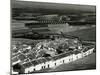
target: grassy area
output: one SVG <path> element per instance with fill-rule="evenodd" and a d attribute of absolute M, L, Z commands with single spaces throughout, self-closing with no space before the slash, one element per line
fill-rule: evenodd
<path fill-rule="evenodd" d="M 16 43 L 17 42 L 19 42 L 25 44 L 34 45 L 32 44 L 36 43 L 40 41 L 44 41 L 42 40 L 34 40 L 21 38 L 12 38 L 12 42 L 11 40 L 12 44 L 12 45 Z"/>
<path fill-rule="evenodd" d="M 65 33 L 65 34 L 79 37 L 81 40 L 85 40 L 96 41 L 96 29 L 97 28 L 93 27 L 92 28 L 80 30 L 72 32 Z"/>

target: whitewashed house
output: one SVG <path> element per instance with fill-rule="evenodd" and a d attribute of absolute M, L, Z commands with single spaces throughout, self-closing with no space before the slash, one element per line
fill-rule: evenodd
<path fill-rule="evenodd" d="M 74 51 L 66 53 L 61 54 L 50 58 L 48 57 L 35 60 L 28 62 L 24 64 L 22 64 L 22 65 L 24 69 L 23 73 L 30 73 L 31 72 L 40 70 L 48 68 L 54 68 L 60 65 L 66 63 L 64 64 L 72 62 L 76 60 L 84 57 L 92 53 L 93 53 L 94 48 L 86 48 L 82 51 L 84 52 L 78 51 Z"/>
<path fill-rule="evenodd" d="M 77 55 L 73 54 L 73 61 L 77 60 Z"/>
<path fill-rule="evenodd" d="M 93 53 L 94 49 L 95 48 L 91 48 L 90 50 L 89 48 L 89 54 Z"/>

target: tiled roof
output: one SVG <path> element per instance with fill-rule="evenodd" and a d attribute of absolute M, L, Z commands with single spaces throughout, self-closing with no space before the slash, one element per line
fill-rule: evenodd
<path fill-rule="evenodd" d="M 28 58 L 32 60 L 35 59 L 35 53 L 31 53 L 27 55 L 27 59 Z"/>
<path fill-rule="evenodd" d="M 77 54 L 81 52 L 79 51 L 74 51 L 73 54 Z"/>
<path fill-rule="evenodd" d="M 17 61 L 20 60 L 16 57 L 15 56 L 12 60 L 12 63 Z"/>
<path fill-rule="evenodd" d="M 22 61 L 24 61 L 26 58 L 26 56 L 22 54 L 21 54 L 17 57 Z"/>
<path fill-rule="evenodd" d="M 34 61 L 31 61 L 31 62 L 34 66 L 39 64 L 38 63 L 35 59 Z"/>
<path fill-rule="evenodd" d="M 22 64 L 22 66 L 25 68 L 27 68 L 33 65 L 29 62 L 27 63 Z"/>
<path fill-rule="evenodd" d="M 50 61 L 52 59 L 50 58 L 40 58 L 42 59 L 35 60 L 28 62 L 25 63 L 21 65 L 25 68 L 31 67 L 32 65 L 35 66 L 39 64 L 44 63 L 47 61 Z"/>
<path fill-rule="evenodd" d="M 72 52 L 68 52 L 54 57 L 53 56 L 53 60 L 55 60 L 68 56 L 74 53 Z"/>
<path fill-rule="evenodd" d="M 48 61 L 49 61 L 53 58 L 46 57 L 45 59 Z"/>
<path fill-rule="evenodd" d="M 92 46 L 87 46 L 89 47 L 85 47 L 83 50 L 83 52 L 85 52 L 94 47 Z"/>

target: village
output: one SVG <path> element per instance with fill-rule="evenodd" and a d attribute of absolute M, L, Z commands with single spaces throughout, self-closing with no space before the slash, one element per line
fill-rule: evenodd
<path fill-rule="evenodd" d="M 38 42 L 34 42 L 34 45 L 30 45 L 24 44 L 19 43 L 19 46 L 17 45 L 18 43 L 16 45 L 12 45 L 12 68 L 14 72 L 21 73 L 30 73 L 36 71 L 40 71 L 38 70 L 49 68 L 53 68 L 60 65 L 65 63 L 69 63 L 81 58 L 83 58 L 94 52 L 95 48 L 95 45 L 94 44 L 89 42 L 89 43 L 82 44 L 82 42 L 76 38 L 65 38 L 56 36 L 55 39 L 51 40 L 53 39 L 45 40 L 39 40 Z"/>

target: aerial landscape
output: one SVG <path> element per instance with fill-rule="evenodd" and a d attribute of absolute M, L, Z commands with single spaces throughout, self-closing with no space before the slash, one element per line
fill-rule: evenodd
<path fill-rule="evenodd" d="M 66 71 L 85 70 L 96 69 L 96 6 L 88 5 L 67 4 L 54 3 L 26 1 L 15 0 L 11 0 L 11 74 L 29 74 L 36 73 L 55 72 Z"/>

